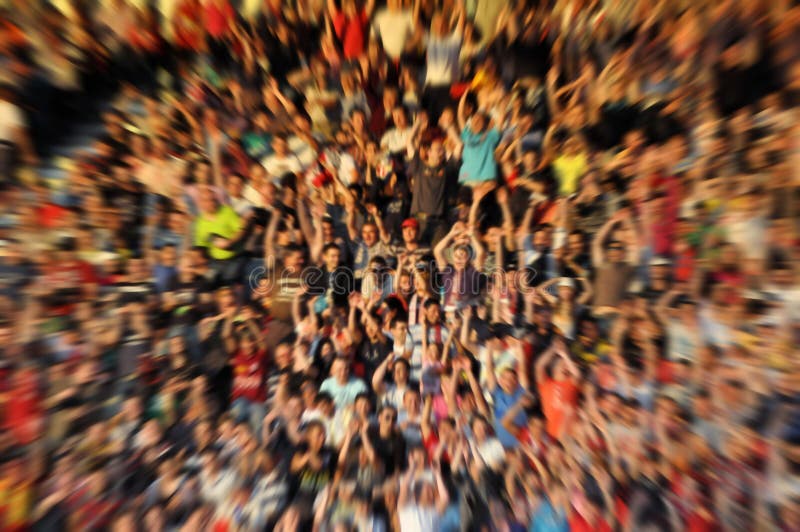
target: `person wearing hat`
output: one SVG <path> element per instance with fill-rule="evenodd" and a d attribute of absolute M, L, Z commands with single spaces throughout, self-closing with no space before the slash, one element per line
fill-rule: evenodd
<path fill-rule="evenodd" d="M 401 263 L 404 257 L 407 263 L 415 262 L 420 258 L 431 253 L 431 247 L 424 245 L 420 242 L 420 222 L 415 217 L 409 217 L 404 220 L 401 225 L 401 235 L 402 243 L 394 246 L 393 251 Z"/>
<path fill-rule="evenodd" d="M 553 309 L 552 322 L 560 334 L 569 339 L 574 339 L 576 331 L 576 320 L 593 296 L 593 292 L 590 284 L 585 278 L 577 278 L 582 285 L 583 289 L 580 297 L 576 298 L 576 283 L 572 278 L 566 277 L 552 279 L 539 286 L 536 290 Z M 550 295 L 549 290 L 553 285 L 557 285 L 557 296 Z"/>

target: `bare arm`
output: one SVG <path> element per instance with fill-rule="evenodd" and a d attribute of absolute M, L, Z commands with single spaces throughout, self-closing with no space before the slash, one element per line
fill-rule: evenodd
<path fill-rule="evenodd" d="M 537 361 L 535 367 L 535 374 L 537 385 L 542 385 L 546 379 L 546 369 L 549 363 L 552 361 L 556 354 L 556 347 L 554 342 L 549 347 L 541 357 Z"/>
<path fill-rule="evenodd" d="M 581 305 L 587 305 L 592 299 L 593 295 L 593 290 L 592 285 L 587 279 L 583 277 L 579 277 L 578 280 L 583 285 L 583 291 L 580 297 L 578 298 L 577 303 Z"/>
<path fill-rule="evenodd" d="M 606 239 L 611 230 L 617 221 L 617 217 L 612 216 L 602 227 L 595 237 L 592 243 L 592 261 L 595 268 L 601 267 L 604 263 L 604 251 L 603 247 Z"/>
<path fill-rule="evenodd" d="M 438 270 L 444 270 L 449 265 L 445 255 L 445 251 L 455 236 L 458 225 L 456 225 L 434 248 L 434 255 Z"/>
<path fill-rule="evenodd" d="M 670 310 L 672 304 L 678 295 L 682 293 L 680 289 L 676 287 L 662 295 L 659 299 L 654 309 L 654 313 L 661 323 L 663 325 L 668 325 L 671 319 Z"/>
<path fill-rule="evenodd" d="M 466 126 L 466 101 L 467 95 L 469 91 L 465 91 L 460 100 L 458 105 L 457 112 L 457 120 L 460 130 L 463 131 Z"/>
<path fill-rule="evenodd" d="M 376 369 L 371 382 L 373 390 L 378 397 L 384 394 L 386 389 L 384 381 L 389 365 L 395 358 L 393 354 L 391 354 L 386 357 Z"/>
<path fill-rule="evenodd" d="M 474 265 L 477 271 L 482 271 L 485 264 L 486 255 L 486 251 L 485 249 L 475 234 L 475 230 L 473 228 L 470 232 L 470 238 L 471 244 L 475 252 Z"/>
<path fill-rule="evenodd" d="M 494 357 L 494 350 L 490 347 L 485 347 L 485 353 L 483 363 L 486 369 L 486 387 L 489 392 L 494 392 L 497 386 L 497 381 L 495 372 Z"/>
<path fill-rule="evenodd" d="M 270 268 L 268 267 L 276 265 L 274 245 L 277 228 L 280 216 L 278 210 L 270 208 L 271 215 L 269 223 L 265 232 L 264 241 L 264 246 L 265 254 L 264 259 L 265 267 Z"/>
<path fill-rule="evenodd" d="M 314 231 L 308 214 L 308 209 L 306 205 L 307 202 L 298 197 L 296 204 L 296 208 L 301 231 L 305 242 L 308 243 L 312 242 L 314 235 Z"/>

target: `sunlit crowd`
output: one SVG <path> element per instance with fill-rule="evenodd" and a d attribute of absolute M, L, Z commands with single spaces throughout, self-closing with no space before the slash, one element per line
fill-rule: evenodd
<path fill-rule="evenodd" d="M 348 532 L 800 531 L 800 286 L 798 282 L 800 182 L 800 8 L 790 1 L 428 0 L 214 0 L 50 2 L 10 0 L 0 11 L 0 531 L 280 531 Z"/>

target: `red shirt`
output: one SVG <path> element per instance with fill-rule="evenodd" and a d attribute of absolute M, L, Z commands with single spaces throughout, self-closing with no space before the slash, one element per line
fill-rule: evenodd
<path fill-rule="evenodd" d="M 570 532 L 612 532 L 612 529 L 606 520 L 601 518 L 601 519 L 593 524 L 588 523 L 579 513 L 575 512 L 569 520 L 569 526 Z"/>
<path fill-rule="evenodd" d="M 175 16 L 175 40 L 177 45 L 182 48 L 196 50 L 200 47 L 202 35 L 202 21 L 198 20 L 197 4 L 192 0 L 183 2 L 177 9 Z"/>
<path fill-rule="evenodd" d="M 266 400 L 266 392 L 264 384 L 265 376 L 265 352 L 261 350 L 251 354 L 246 354 L 240 351 L 233 357 L 232 364 L 234 377 L 232 391 L 232 400 L 243 398 L 253 402 L 262 402 Z"/>
<path fill-rule="evenodd" d="M 368 18 L 365 11 L 361 10 L 355 17 L 348 18 L 343 11 L 339 11 L 333 19 L 333 25 L 336 35 L 342 43 L 344 58 L 349 60 L 359 58 L 363 54 L 365 38 L 367 31 Z"/>
<path fill-rule="evenodd" d="M 553 379 L 546 379 L 539 388 L 542 404 L 542 409 L 546 419 L 546 428 L 549 435 L 556 440 L 560 439 L 564 426 L 576 405 L 578 394 L 578 388 L 571 380 L 567 379 L 560 381 Z"/>
<path fill-rule="evenodd" d="M 10 390 L 8 402 L 5 406 L 4 426 L 3 430 L 8 432 L 16 443 L 23 445 L 30 444 L 38 438 L 41 426 L 42 413 L 35 375 L 29 375 L 14 383 Z"/>
<path fill-rule="evenodd" d="M 234 15 L 233 9 L 228 1 L 224 0 L 221 5 L 215 0 L 208 3 L 205 8 L 205 25 L 207 33 L 213 38 L 218 39 L 224 36 L 227 32 Z"/>

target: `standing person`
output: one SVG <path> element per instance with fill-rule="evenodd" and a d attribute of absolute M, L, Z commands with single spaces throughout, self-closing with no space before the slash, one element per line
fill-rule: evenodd
<path fill-rule="evenodd" d="M 375 0 L 367 0 L 363 7 L 359 8 L 357 0 L 343 0 L 341 10 L 337 9 L 335 0 L 328 0 L 327 4 L 329 17 L 333 26 L 334 32 L 342 47 L 343 56 L 346 61 L 355 61 L 362 57 L 366 50 L 366 40 L 368 33 L 368 26 L 375 4 Z"/>
<path fill-rule="evenodd" d="M 412 484 L 412 480 L 418 465 L 412 460 L 409 464 L 408 472 L 402 476 L 398 498 L 398 508 L 400 527 L 400 532 L 435 532 L 440 530 L 441 519 L 449 504 L 449 496 L 440 472 L 438 468 L 434 472 L 434 481 L 432 482 L 428 479 L 421 479 Z"/>
<path fill-rule="evenodd" d="M 443 222 L 446 211 L 447 199 L 456 175 L 456 166 L 445 158 L 443 139 L 433 138 L 424 150 L 424 159 L 417 152 L 409 166 L 409 174 L 412 184 L 412 193 L 411 214 L 416 220 L 408 220 L 403 223 L 403 237 L 406 237 L 406 227 L 413 227 L 415 221 L 420 240 L 429 244 L 438 242 L 444 234 Z"/>
<path fill-rule="evenodd" d="M 467 99 L 469 92 L 465 92 L 459 103 L 457 116 L 463 144 L 462 157 L 462 164 L 459 175 L 459 182 L 471 187 L 486 182 L 495 180 L 498 174 L 497 163 L 494 156 L 494 152 L 501 140 L 501 132 L 491 124 L 488 116 L 484 111 L 479 111 L 473 114 L 468 121 L 466 113 Z M 502 123 L 501 119 L 494 123 Z"/>
<path fill-rule="evenodd" d="M 203 22 L 206 32 L 207 46 L 216 67 L 225 70 L 230 66 L 230 62 L 231 56 L 226 38 L 231 34 L 232 27 L 235 22 L 235 11 L 228 0 L 206 0 L 203 10 Z"/>
<path fill-rule="evenodd" d="M 414 0 L 414 5 L 412 9 L 404 8 L 402 0 L 388 0 L 386 7 L 377 12 L 373 21 L 373 30 L 389 60 L 393 62 L 395 68 L 399 73 L 399 65 L 402 55 L 415 47 L 418 41 L 418 24 L 420 4 L 420 0 Z"/>
<path fill-rule="evenodd" d="M 444 11 L 440 11 L 434 14 L 431 20 L 430 31 L 427 36 L 426 59 L 426 73 L 423 97 L 425 107 L 434 118 L 439 116 L 444 109 L 451 104 L 450 86 L 458 80 L 460 63 L 459 59 L 463 37 L 463 31 L 465 19 L 465 0 L 457 0 L 457 19 L 453 29 Z"/>
<path fill-rule="evenodd" d="M 577 415 L 578 393 L 579 389 L 577 384 L 581 372 L 570 358 L 563 340 L 556 339 L 546 353 L 541 356 L 536 364 L 536 380 L 543 410 L 546 420 L 546 428 L 549 435 L 556 440 L 561 440 L 570 434 Z M 556 358 L 552 366 L 551 377 L 547 376 L 547 366 Z"/>
<path fill-rule="evenodd" d="M 209 188 L 204 188 L 200 193 L 198 202 L 199 214 L 195 220 L 194 231 L 195 245 L 207 249 L 210 257 L 213 261 L 213 268 L 222 279 L 229 282 L 237 278 L 236 248 L 247 226 L 231 207 L 225 204 L 217 205 L 213 193 Z"/>
<path fill-rule="evenodd" d="M 603 314 L 616 311 L 631 282 L 638 263 L 639 249 L 630 215 L 627 210 L 622 210 L 613 216 L 601 229 L 595 237 L 592 243 L 592 262 L 595 270 L 594 287 L 594 305 L 595 311 Z M 624 241 L 616 238 L 606 242 L 610 232 L 619 221 L 627 233 Z"/>
<path fill-rule="evenodd" d="M 239 324 L 235 331 L 231 331 L 232 323 L 227 321 L 223 330 L 223 334 L 228 352 L 232 355 L 231 362 L 233 374 L 233 381 L 231 393 L 231 409 L 235 418 L 238 422 L 247 421 L 255 430 L 259 429 L 265 413 L 264 403 L 266 399 L 265 378 L 265 369 L 266 346 L 260 333 L 252 321 L 248 321 L 246 325 Z"/>

